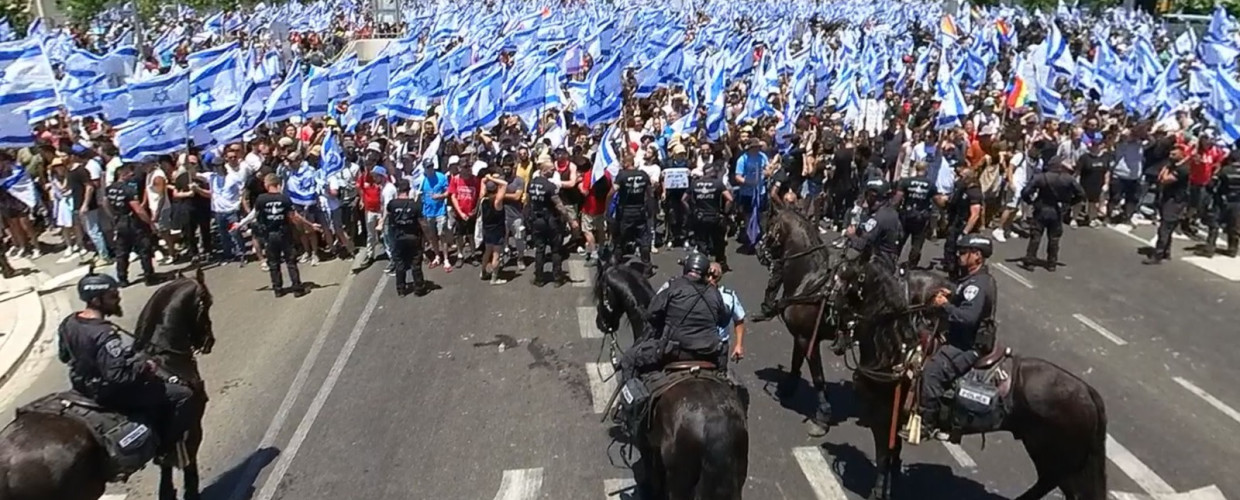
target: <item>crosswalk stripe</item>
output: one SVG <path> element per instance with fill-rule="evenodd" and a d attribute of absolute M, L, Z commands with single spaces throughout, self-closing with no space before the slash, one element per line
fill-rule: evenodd
<path fill-rule="evenodd" d="M 610 363 L 586 363 L 585 367 L 590 383 L 594 413 L 603 413 L 616 386 L 616 380 L 614 376 L 614 369 Z"/>
<path fill-rule="evenodd" d="M 815 447 L 798 447 L 793 449 L 793 454 L 809 482 L 817 500 L 846 500 L 846 496 L 841 486 L 819 448 Z"/>
<path fill-rule="evenodd" d="M 960 446 L 956 444 L 948 442 L 942 442 L 943 445 L 955 461 L 963 468 L 976 468 L 977 464 L 965 450 Z"/>
<path fill-rule="evenodd" d="M 532 500 L 539 497 L 543 479 L 543 468 L 538 468 L 530 469 L 508 470 L 504 471 L 499 489 L 494 497 L 494 500 Z"/>
<path fill-rule="evenodd" d="M 1107 458 L 1131 479 L 1143 490 L 1150 495 L 1172 495 L 1176 492 L 1171 486 L 1121 444 L 1108 434 L 1105 443 Z"/>
<path fill-rule="evenodd" d="M 1173 377 L 1173 380 L 1187 390 L 1203 400 L 1218 410 L 1237 422 L 1240 423 L 1240 412 L 1225 403 L 1196 385 L 1189 381 L 1180 377 Z"/>
<path fill-rule="evenodd" d="M 635 479 L 630 478 L 622 479 L 610 479 L 604 480 L 604 494 L 606 499 L 613 500 L 621 500 L 630 499 L 635 497 L 635 493 L 633 489 L 636 485 Z"/>
<path fill-rule="evenodd" d="M 1100 335 L 1109 340 L 1117 345 L 1122 346 L 1128 343 L 1120 337 L 1086 316 L 1083 314 L 1077 313 L 1072 316 L 1086 326 Z"/>
<path fill-rule="evenodd" d="M 596 328 L 595 319 L 596 312 L 594 307 L 586 306 L 577 306 L 577 314 L 580 332 L 583 338 L 603 338 L 603 333 Z"/>
<path fill-rule="evenodd" d="M 571 259 L 566 262 L 571 282 L 573 287 L 591 287 L 592 283 L 584 260 L 575 259 Z"/>
<path fill-rule="evenodd" d="M 121 493 L 123 494 L 106 494 L 102 496 L 99 500 L 124 500 L 127 498 L 127 494 Z"/>

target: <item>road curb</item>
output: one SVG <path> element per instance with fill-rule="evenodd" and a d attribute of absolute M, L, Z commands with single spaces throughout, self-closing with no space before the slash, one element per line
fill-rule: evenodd
<path fill-rule="evenodd" d="M 0 331 L 4 335 L 0 339 L 0 388 L 6 383 L 21 365 L 38 338 L 44 324 L 45 311 L 39 294 L 35 292 L 37 288 L 36 280 L 30 276 L 22 276 L 5 281 L 6 288 L 20 294 L 19 296 L 0 302 L 0 325 L 12 325 L 10 329 Z M 14 318 L 10 324 L 7 318 Z"/>

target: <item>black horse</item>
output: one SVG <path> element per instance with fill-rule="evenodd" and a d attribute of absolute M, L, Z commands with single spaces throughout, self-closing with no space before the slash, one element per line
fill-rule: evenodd
<path fill-rule="evenodd" d="M 649 428 L 635 445 L 642 455 L 641 466 L 635 472 L 646 498 L 652 500 L 740 499 L 747 474 L 749 444 L 746 411 L 735 389 L 713 377 L 694 377 L 675 384 L 655 400 L 650 411 Z M 600 264 L 595 283 L 596 322 L 601 331 L 612 334 L 619 328 L 621 318 L 627 315 L 636 341 L 644 339 L 648 334 L 646 310 L 655 293 L 645 277 L 646 267 L 642 263 L 630 261 L 608 266 L 608 259 L 599 259 Z"/>
<path fill-rule="evenodd" d="M 918 332 L 936 331 L 937 311 L 926 307 L 937 290 L 954 288 L 945 279 L 929 273 L 912 273 L 906 278 L 897 277 L 871 264 L 859 263 L 842 267 L 832 282 L 832 304 L 857 320 L 853 333 L 860 350 L 853 383 L 865 404 L 861 419 L 871 429 L 875 445 L 876 481 L 870 499 L 890 499 L 893 477 L 899 471 L 902 441 L 895 432 L 909 417 L 900 405 L 910 390 L 917 390 L 895 367 L 906 362 L 908 352 L 921 342 Z M 1015 356 L 1010 359 L 1010 384 L 1006 398 L 1011 403 L 1001 423 L 985 432 L 1006 430 L 1022 441 L 1039 477 L 1017 500 L 1039 499 L 1057 487 L 1068 500 L 1102 500 L 1107 497 L 1105 444 L 1106 436 L 1106 411 L 1100 395 L 1085 382 L 1059 366 L 1041 359 Z"/>
<path fill-rule="evenodd" d="M 196 456 L 203 437 L 201 422 L 208 397 L 194 358 L 196 352 L 209 353 L 215 341 L 210 316 L 212 297 L 200 268 L 194 278 L 179 278 L 156 290 L 139 315 L 134 335 L 134 347 L 154 359 L 161 368 L 160 376 L 170 381 L 172 376 L 195 391 L 188 410 L 194 413 L 193 423 L 184 436 L 184 446 L 163 446 L 163 455 L 156 459 L 161 469 L 159 496 L 160 500 L 176 500 L 176 491 L 172 479 L 172 468 L 177 465 L 182 469 L 186 499 L 198 499 L 200 491 Z M 29 412 L 21 414 L 0 432 L 0 499 L 94 500 L 103 495 L 109 476 L 109 458 L 103 446 L 85 424 L 71 417 Z"/>
<path fill-rule="evenodd" d="M 799 384 L 802 366 L 808 357 L 812 382 L 817 394 L 817 406 L 813 420 L 811 434 L 822 435 L 831 422 L 831 407 L 829 403 L 820 346 L 822 340 L 835 340 L 838 328 L 830 315 L 833 311 L 828 308 L 828 285 L 832 275 L 831 248 L 820 236 L 817 225 L 799 211 L 799 207 L 772 199 L 772 209 L 762 240 L 762 254 L 776 264 L 783 264 L 782 279 L 781 317 L 794 341 L 790 370 L 785 379 L 779 383 L 777 394 L 782 398 L 791 398 Z M 817 212 L 816 203 L 808 210 L 812 213 Z"/>

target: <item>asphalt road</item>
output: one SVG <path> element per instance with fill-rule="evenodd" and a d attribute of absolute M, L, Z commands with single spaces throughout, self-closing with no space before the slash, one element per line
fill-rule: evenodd
<path fill-rule="evenodd" d="M 352 277 L 342 264 L 325 264 L 304 274 L 324 286 L 303 299 L 272 299 L 257 267 L 216 269 L 207 274 L 215 292 L 216 351 L 202 361 L 212 395 L 203 454 L 208 499 L 587 499 L 604 498 L 631 477 L 596 410 L 608 390 L 597 365 L 602 344 L 577 309 L 591 306 L 586 286 L 534 288 L 526 275 L 499 287 L 480 282 L 471 267 L 448 274 L 437 268 L 427 274 L 443 288 L 426 297 L 396 298 L 391 280 L 374 268 Z M 1179 259 L 1157 267 L 1142 266 L 1134 238 L 1103 228 L 1070 230 L 1065 237 L 1059 273 L 1027 272 L 1003 260 L 1023 254 L 1023 239 L 1000 245 L 992 271 L 1000 285 L 999 337 L 1021 355 L 1043 357 L 1081 376 L 1103 394 L 1110 415 L 1110 490 L 1192 500 L 1240 498 L 1240 479 L 1232 471 L 1240 453 L 1240 391 L 1232 381 L 1240 379 L 1233 346 L 1240 284 Z M 746 359 L 733 369 L 750 397 L 751 457 L 745 497 L 759 500 L 864 498 L 872 481 L 870 435 L 850 419 L 818 439 L 808 437 L 802 422 L 810 401 L 807 383 L 787 407 L 771 397 L 773 376 L 790 361 L 791 340 L 780 323 L 750 324 Z M 1020 444 L 1004 433 L 966 439 L 961 450 L 934 444 L 905 448 L 905 471 L 896 488 L 900 498 L 1012 498 L 1033 482 L 1034 472 Z M 733 256 L 734 271 L 724 279 L 755 312 L 766 273 L 752 257 Z M 829 357 L 828 378 L 837 415 L 848 416 L 856 408 L 841 361 Z M 152 471 L 146 471 L 116 492 L 138 500 L 153 497 Z M 31 397 L 55 387 L 64 372 L 53 363 L 22 393 Z M 682 252 L 656 254 L 662 283 Z M 135 312 L 142 298 L 140 289 L 131 293 Z"/>

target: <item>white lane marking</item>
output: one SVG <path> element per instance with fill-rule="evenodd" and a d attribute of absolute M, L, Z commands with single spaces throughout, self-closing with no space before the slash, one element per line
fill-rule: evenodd
<path fill-rule="evenodd" d="M 376 307 L 382 293 L 385 289 L 389 276 L 384 274 L 378 281 L 364 309 L 326 377 L 286 447 L 281 453 L 270 476 L 266 480 L 256 500 L 272 500 L 299 449 L 305 440 L 311 428 L 344 369 Z"/>
<path fill-rule="evenodd" d="M 634 498 L 634 494 L 633 489 L 636 485 L 635 480 L 631 478 L 623 479 L 610 479 L 604 480 L 604 490 L 605 498 L 610 499 L 619 500 L 625 498 Z"/>
<path fill-rule="evenodd" d="M 591 392 L 593 400 L 593 405 L 594 413 L 603 413 L 617 385 L 614 369 L 610 363 L 586 363 L 585 367 L 589 379 Z"/>
<path fill-rule="evenodd" d="M 1195 255 L 1185 256 L 1179 259 L 1201 269 L 1216 275 L 1230 281 L 1240 281 L 1240 259 L 1225 256 L 1216 254 L 1214 257 L 1210 258 Z"/>
<path fill-rule="evenodd" d="M 960 446 L 956 444 L 948 442 L 941 442 L 955 461 L 963 468 L 973 469 L 977 467 L 977 464 L 965 450 Z"/>
<path fill-rule="evenodd" d="M 809 482 L 817 500 L 846 500 L 846 496 L 839 482 L 827 461 L 824 458 L 818 447 L 798 447 L 793 449 L 793 454 Z"/>
<path fill-rule="evenodd" d="M 1011 278 L 1027 288 L 1033 289 L 1034 285 L 1028 279 L 1001 263 L 995 263 L 994 267 Z"/>
<path fill-rule="evenodd" d="M 592 286 L 591 280 L 584 260 L 575 259 L 571 259 L 566 262 L 571 282 L 573 287 L 588 287 Z"/>
<path fill-rule="evenodd" d="M 577 306 L 577 314 L 580 333 L 583 338 L 603 338 L 603 333 L 597 329 L 595 321 L 596 312 L 594 307 L 586 306 Z"/>
<path fill-rule="evenodd" d="M 533 469 L 505 470 L 499 488 L 493 500 L 532 500 L 539 497 L 543 479 L 543 469 L 538 467 Z"/>
<path fill-rule="evenodd" d="M 1226 498 L 1216 485 L 1211 485 L 1186 492 L 1169 495 L 1162 495 L 1154 496 L 1116 491 L 1109 491 L 1110 498 L 1114 500 L 1226 500 Z"/>
<path fill-rule="evenodd" d="M 1150 241 L 1138 235 L 1133 233 L 1131 227 L 1124 228 L 1113 226 L 1107 226 L 1113 231 L 1128 237 L 1131 239 L 1140 243 L 1144 246 L 1153 246 Z"/>
<path fill-rule="evenodd" d="M 1172 495 L 1176 493 L 1172 487 L 1109 434 L 1106 437 L 1106 452 L 1108 459 L 1130 478 L 1144 491 L 1150 495 Z"/>
<path fill-rule="evenodd" d="M 124 500 L 127 498 L 127 494 L 106 494 L 99 498 L 99 500 Z"/>
<path fill-rule="evenodd" d="M 86 275 L 90 270 L 89 266 L 84 265 L 58 275 L 46 281 L 40 285 L 40 290 L 50 290 L 59 288 Z M 96 272 L 102 272 L 114 266 L 109 265 L 96 268 Z"/>
<path fill-rule="evenodd" d="M 1081 313 L 1077 313 L 1072 316 L 1086 326 L 1117 345 L 1122 346 L 1127 344 L 1127 341 L 1126 341 L 1091 319 Z"/>
<path fill-rule="evenodd" d="M 326 317 L 285 396 L 256 449 L 260 450 L 273 446 L 302 390 L 313 367 L 316 363 L 328 335 L 334 328 L 354 280 L 354 275 L 349 274 L 340 287 Z M 252 485 L 242 481 L 237 484 L 229 500 L 241 500 L 251 490 Z M 260 460 L 251 460 L 247 463 L 243 477 L 252 478 L 257 476 L 263 465 Z"/>
<path fill-rule="evenodd" d="M 1173 380 L 1187 390 L 1205 401 L 1232 419 L 1240 423 L 1240 412 L 1225 403 L 1189 381 L 1179 377 L 1173 377 Z"/>

